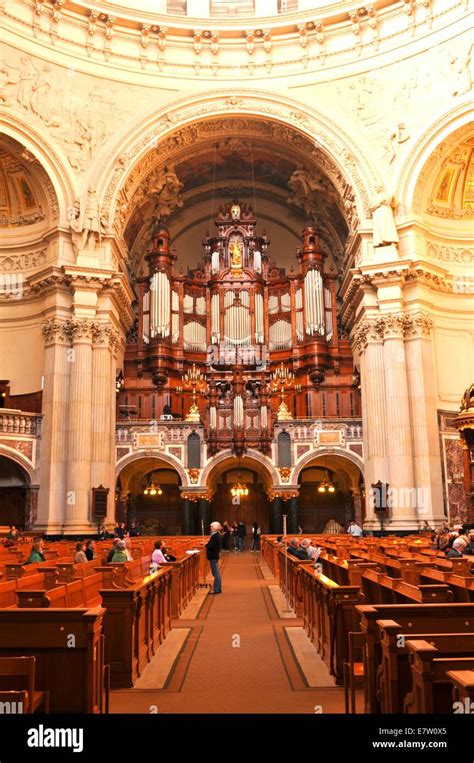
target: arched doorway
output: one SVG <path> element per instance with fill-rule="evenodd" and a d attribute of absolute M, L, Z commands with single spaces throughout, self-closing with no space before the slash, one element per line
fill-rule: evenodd
<path fill-rule="evenodd" d="M 270 507 L 265 484 L 261 476 L 255 471 L 251 469 L 242 469 L 232 468 L 219 475 L 215 484 L 215 491 L 212 501 L 211 511 L 213 518 L 222 523 L 226 521 L 230 524 L 241 521 L 245 524 L 248 532 L 256 520 L 264 533 L 269 531 L 269 511 Z M 248 494 L 235 499 L 231 493 L 232 486 L 239 482 L 248 490 Z"/>
<path fill-rule="evenodd" d="M 0 526 L 11 525 L 24 529 L 27 521 L 26 515 L 28 492 L 30 483 L 29 478 L 26 472 L 21 466 L 11 459 L 2 455 L 0 458 Z"/>
<path fill-rule="evenodd" d="M 304 466 L 298 477 L 299 485 L 298 520 L 305 533 L 321 533 L 329 520 L 334 519 L 346 529 L 350 520 L 355 518 L 358 523 L 362 523 L 364 518 L 363 493 L 363 476 L 358 466 L 351 461 L 339 455 L 330 455 L 317 457 Z"/>
<path fill-rule="evenodd" d="M 116 513 L 116 522 L 124 522 L 128 527 L 137 526 L 142 535 L 173 535 L 182 533 L 182 517 L 183 513 L 180 486 L 182 481 L 177 471 L 161 460 L 148 457 L 134 461 L 126 466 L 120 473 L 117 480 Z"/>

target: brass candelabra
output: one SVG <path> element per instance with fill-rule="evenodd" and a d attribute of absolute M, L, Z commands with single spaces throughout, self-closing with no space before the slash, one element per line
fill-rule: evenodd
<path fill-rule="evenodd" d="M 185 373 L 183 379 L 185 389 L 192 389 L 192 404 L 185 418 L 185 421 L 196 422 L 200 422 L 200 414 L 199 409 L 196 403 L 196 389 L 203 393 L 208 388 L 204 377 L 200 369 L 193 363 L 192 368 Z"/>
<path fill-rule="evenodd" d="M 280 404 L 277 413 L 277 421 L 283 421 L 292 420 L 293 418 L 285 401 L 286 395 L 284 390 L 294 387 L 295 379 L 293 372 L 282 363 L 274 371 L 272 375 L 272 391 L 280 394 Z"/>

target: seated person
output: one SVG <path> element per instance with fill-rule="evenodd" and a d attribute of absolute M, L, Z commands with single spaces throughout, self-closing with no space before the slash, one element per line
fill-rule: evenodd
<path fill-rule="evenodd" d="M 474 555 L 474 530 L 469 530 L 467 533 L 467 545 L 464 551 L 464 554 L 469 555 Z"/>
<path fill-rule="evenodd" d="M 74 563 L 77 564 L 82 563 L 87 561 L 87 557 L 84 549 L 84 545 L 83 542 L 79 542 L 77 543 L 76 544 L 75 550 Z"/>
<path fill-rule="evenodd" d="M 166 559 L 164 555 L 162 550 L 163 542 L 160 540 L 156 540 L 154 546 L 154 550 L 152 554 L 152 563 L 156 565 L 166 564 Z"/>
<path fill-rule="evenodd" d="M 26 563 L 29 564 L 37 563 L 46 561 L 45 556 L 43 552 L 44 544 L 42 540 L 38 540 L 33 543 L 31 551 L 28 559 Z"/>
<path fill-rule="evenodd" d="M 363 533 L 363 531 L 361 527 L 354 521 L 356 520 L 351 520 L 348 527 L 347 532 L 349 534 L 353 536 L 351 537 L 357 538 L 362 537 Z"/>
<path fill-rule="evenodd" d="M 98 536 L 99 540 L 105 540 L 109 538 L 114 537 L 112 533 L 108 532 L 104 524 L 100 529 L 99 534 Z"/>
<path fill-rule="evenodd" d="M 462 558 L 464 554 L 466 548 L 468 544 L 466 539 L 464 536 L 460 536 L 455 538 L 452 544 L 452 548 L 449 549 L 446 554 L 447 558 L 450 559 Z"/>
<path fill-rule="evenodd" d="M 317 552 L 317 548 L 312 546 L 311 540 L 309 539 L 304 539 L 301 544 L 301 547 L 306 551 L 307 557 L 307 558 L 312 559 L 316 556 Z"/>
<path fill-rule="evenodd" d="M 114 535 L 120 539 L 124 538 L 126 534 L 126 530 L 125 525 L 124 523 L 120 523 L 114 530 Z"/>
<path fill-rule="evenodd" d="M 125 552 L 128 558 L 127 561 L 132 561 L 133 557 L 131 551 L 131 543 L 129 537 L 126 537 L 122 540 L 124 540 L 125 546 Z"/>
<path fill-rule="evenodd" d="M 15 526 L 11 525 L 9 531 L 7 534 L 5 544 L 3 544 L 7 547 L 10 547 L 14 545 L 19 539 L 19 533 Z"/>
<path fill-rule="evenodd" d="M 177 560 L 175 556 L 173 554 L 169 553 L 165 547 L 166 546 L 162 546 L 161 550 L 167 562 L 174 562 Z"/>
<path fill-rule="evenodd" d="M 297 539 L 292 539 L 289 546 L 287 548 L 287 553 L 292 555 L 301 560 L 309 559 L 306 550 L 302 547 Z"/>
<path fill-rule="evenodd" d="M 85 548 L 85 554 L 88 561 L 92 561 L 92 560 L 97 558 L 97 554 L 95 548 L 95 541 L 91 539 L 87 540 Z"/>
<path fill-rule="evenodd" d="M 283 542 L 283 536 L 279 535 L 276 540 L 277 540 L 277 545 L 280 546 L 284 545 Z"/>
<path fill-rule="evenodd" d="M 106 559 L 107 563 L 108 563 L 112 562 L 113 557 L 117 549 L 117 545 L 120 540 L 121 539 L 117 538 L 113 541 L 112 547 L 108 554 Z"/>
<path fill-rule="evenodd" d="M 126 545 L 124 541 L 119 539 L 116 545 L 116 549 L 114 553 L 111 561 L 114 563 L 121 562 L 125 562 L 129 561 L 126 551 Z"/>

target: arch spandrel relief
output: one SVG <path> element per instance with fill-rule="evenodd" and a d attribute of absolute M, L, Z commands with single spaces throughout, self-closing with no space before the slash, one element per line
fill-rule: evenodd
<path fill-rule="evenodd" d="M 195 142 L 199 123 L 210 124 L 223 115 L 229 115 L 228 119 L 258 119 L 274 125 L 273 129 L 281 128 L 281 137 L 286 139 L 295 132 L 312 141 L 315 149 L 320 153 L 322 163 L 330 170 L 341 186 L 345 182 L 353 186 L 355 199 L 350 202 L 350 213 L 354 213 L 353 202 L 357 207 L 358 217 L 366 217 L 368 209 L 370 189 L 380 182 L 376 168 L 357 146 L 352 137 L 343 132 L 340 127 L 329 118 L 288 99 L 277 98 L 271 93 L 243 93 L 233 96 L 212 93 L 201 95 L 190 104 L 189 98 L 157 116 L 151 116 L 144 122 L 134 125 L 133 135 L 125 135 L 125 129 L 113 152 L 109 150 L 101 161 L 97 160 L 94 176 L 97 185 L 103 192 L 104 207 L 110 209 L 109 218 L 114 219 L 120 198 L 120 193 L 137 167 L 144 161 L 152 166 L 155 161 L 151 153 L 162 144 L 171 148 L 183 141 Z M 238 116 L 230 113 L 236 109 Z"/>

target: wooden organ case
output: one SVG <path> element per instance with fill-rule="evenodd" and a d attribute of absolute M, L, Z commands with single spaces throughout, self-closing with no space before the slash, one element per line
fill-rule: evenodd
<path fill-rule="evenodd" d="M 205 428 L 209 454 L 229 448 L 238 456 L 250 447 L 269 453 L 279 400 L 271 374 L 281 364 L 294 374 L 294 382 L 286 394 L 286 404 L 293 419 L 334 419 L 360 416 L 360 397 L 355 379 L 349 340 L 337 329 L 336 274 L 324 272 L 325 257 L 319 245 L 315 224 L 310 221 L 302 231 L 302 245 L 296 250 L 295 265 L 288 273 L 269 261 L 269 239 L 255 233 L 256 220 L 251 206 L 233 202 L 218 210 L 215 235 L 205 235 L 203 261 L 185 275 L 176 270 L 176 254 L 170 249 L 170 234 L 164 224 L 156 224 L 152 233 L 152 249 L 146 256 L 150 274 L 138 279 L 138 313 L 136 329 L 129 337 L 125 356 L 124 385 L 119 395 L 119 418 L 158 419 L 162 416 L 185 419 L 192 402 L 191 390 L 183 385 L 183 375 L 195 365 L 201 373 L 201 382 L 195 391 L 201 421 Z"/>

